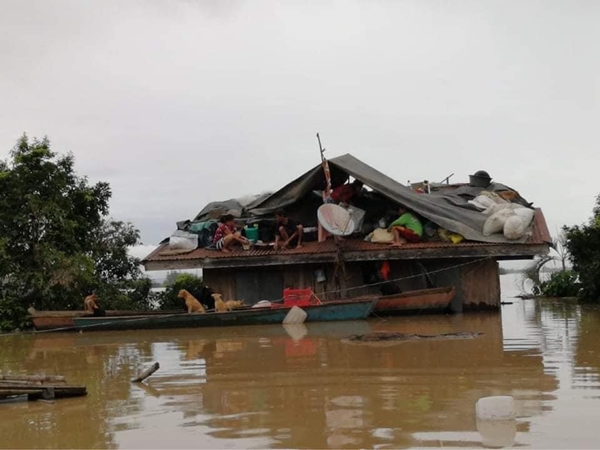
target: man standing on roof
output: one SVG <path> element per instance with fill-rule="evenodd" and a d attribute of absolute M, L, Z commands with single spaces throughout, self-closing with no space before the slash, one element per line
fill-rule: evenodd
<path fill-rule="evenodd" d="M 411 243 L 416 243 L 421 241 L 423 232 L 423 228 L 420 220 L 412 213 L 408 211 L 405 207 L 401 206 L 399 210 L 400 217 L 389 226 L 389 231 L 393 232 L 394 239 L 391 245 L 395 247 L 399 247 L 403 244 L 408 242 Z"/>
<path fill-rule="evenodd" d="M 302 248 L 303 226 L 295 222 L 288 218 L 286 213 L 282 210 L 276 212 L 277 225 L 277 229 L 275 237 L 275 250 L 284 249 L 295 245 L 296 248 Z"/>
<path fill-rule="evenodd" d="M 336 204 L 343 203 L 351 205 L 361 192 L 364 183 L 358 180 L 354 180 L 351 184 L 345 184 L 333 189 L 330 195 L 332 202 Z"/>

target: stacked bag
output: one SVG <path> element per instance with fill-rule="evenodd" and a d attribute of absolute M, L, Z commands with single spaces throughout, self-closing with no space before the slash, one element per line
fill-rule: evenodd
<path fill-rule="evenodd" d="M 483 191 L 478 197 L 468 202 L 482 211 L 482 213 L 489 216 L 484 225 L 483 230 L 483 235 L 488 236 L 498 233 L 503 233 L 506 238 L 510 240 L 517 240 L 524 236 L 533 220 L 535 211 L 533 209 L 517 204 L 510 203 L 499 196 L 491 192 Z"/>

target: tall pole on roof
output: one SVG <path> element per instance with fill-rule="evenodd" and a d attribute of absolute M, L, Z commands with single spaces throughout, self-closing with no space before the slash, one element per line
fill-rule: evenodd
<path fill-rule="evenodd" d="M 328 162 L 324 155 L 325 150 L 322 146 L 319 133 L 317 132 L 316 136 L 318 140 L 321 159 L 325 177 L 326 183 L 326 187 L 323 193 L 323 200 L 325 201 L 326 198 L 328 198 L 331 192 L 331 177 Z"/>

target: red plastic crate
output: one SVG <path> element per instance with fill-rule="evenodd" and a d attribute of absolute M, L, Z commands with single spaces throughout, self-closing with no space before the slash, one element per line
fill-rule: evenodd
<path fill-rule="evenodd" d="M 320 304 L 320 302 L 313 292 L 311 288 L 305 289 L 289 289 L 285 288 L 283 293 L 284 301 L 284 306 L 287 307 L 298 306 L 298 307 L 314 305 Z"/>

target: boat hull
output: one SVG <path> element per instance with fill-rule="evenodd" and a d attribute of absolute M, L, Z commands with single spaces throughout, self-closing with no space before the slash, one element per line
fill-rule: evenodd
<path fill-rule="evenodd" d="M 75 330 L 98 331 L 109 331 L 144 329 L 161 329 L 230 326 L 262 325 L 267 324 L 281 324 L 291 308 L 258 308 L 254 309 L 218 313 L 214 312 L 202 314 L 180 314 L 141 316 L 73 317 Z M 305 322 L 345 321 L 366 319 L 372 311 L 378 299 L 370 299 L 356 302 L 333 302 L 301 308 L 308 314 Z"/>
<path fill-rule="evenodd" d="M 45 331 L 59 329 L 69 329 L 75 327 L 74 320 L 77 317 L 94 317 L 91 313 L 83 311 L 37 311 L 28 317 L 37 331 Z M 164 311 L 130 311 L 110 310 L 106 312 L 106 316 L 130 316 L 153 315 L 163 315 L 169 313 Z"/>
<path fill-rule="evenodd" d="M 444 287 L 442 288 L 427 289 L 416 291 L 410 291 L 395 295 L 381 296 L 373 312 L 375 315 L 409 314 L 440 313 L 448 311 L 451 302 L 455 295 L 455 287 Z"/>

